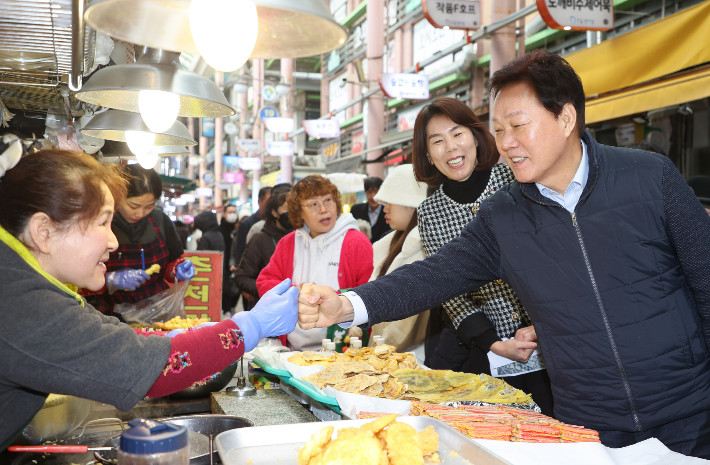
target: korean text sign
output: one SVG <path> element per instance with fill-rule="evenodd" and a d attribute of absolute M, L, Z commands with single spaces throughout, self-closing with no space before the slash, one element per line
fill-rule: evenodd
<path fill-rule="evenodd" d="M 303 126 L 307 134 L 311 137 L 319 139 L 330 138 L 336 138 L 340 137 L 340 125 L 337 120 L 329 119 L 325 119 L 321 120 L 303 120 Z"/>
<path fill-rule="evenodd" d="M 408 73 L 386 73 L 381 75 L 380 82 L 380 86 L 385 94 L 390 98 L 407 99 L 429 99 L 429 82 L 428 75 Z"/>
<path fill-rule="evenodd" d="M 222 252 L 201 251 L 199 252 L 186 252 L 182 257 L 192 262 L 195 268 L 195 275 L 189 284 L 185 297 L 185 309 L 187 318 L 208 318 L 212 321 L 220 322 L 221 313 L 222 285 L 223 268 L 222 263 Z"/>
<path fill-rule="evenodd" d="M 481 28 L 481 10 L 480 1 L 474 0 L 440 1 L 436 0 L 426 0 L 422 2 L 423 12 L 428 21 L 436 28 L 441 28 L 475 30 Z"/>
<path fill-rule="evenodd" d="M 606 31 L 614 28 L 614 15 L 613 0 L 536 0 L 538 11 L 547 25 L 554 29 L 559 29 L 581 31 Z"/>

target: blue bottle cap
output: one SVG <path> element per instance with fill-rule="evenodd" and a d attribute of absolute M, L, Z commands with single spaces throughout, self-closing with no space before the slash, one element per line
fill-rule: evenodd
<path fill-rule="evenodd" d="M 187 446 L 188 442 L 188 434 L 186 428 L 168 423 L 162 423 L 151 420 L 141 418 L 132 420 L 128 422 L 130 429 L 123 431 L 120 441 L 120 450 L 127 453 L 142 455 L 175 451 Z"/>

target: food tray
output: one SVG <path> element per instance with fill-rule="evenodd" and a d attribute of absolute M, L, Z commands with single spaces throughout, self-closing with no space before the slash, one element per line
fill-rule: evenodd
<path fill-rule="evenodd" d="M 272 366 L 267 363 L 258 357 L 254 356 L 253 361 L 260 368 L 269 373 L 277 376 L 283 380 L 285 378 L 289 378 L 292 376 L 291 373 L 286 370 L 279 369 Z"/>
<path fill-rule="evenodd" d="M 298 452 L 314 433 L 328 426 L 334 426 L 336 435 L 339 429 L 349 427 L 359 427 L 372 421 L 372 419 L 319 422 L 246 428 L 229 431 L 219 434 L 214 441 L 224 465 L 274 465 L 296 465 Z M 419 432 L 431 425 L 439 435 L 439 453 L 441 464 L 454 465 L 512 465 L 452 428 L 436 419 L 425 417 L 400 417 L 396 420 L 409 424 Z"/>
<path fill-rule="evenodd" d="M 303 381 L 296 378 L 291 377 L 289 378 L 282 378 L 282 381 L 291 386 L 306 394 L 310 397 L 326 405 L 338 408 L 339 412 L 339 405 L 336 398 L 327 396 L 322 394 L 315 390 L 311 384 Z"/>

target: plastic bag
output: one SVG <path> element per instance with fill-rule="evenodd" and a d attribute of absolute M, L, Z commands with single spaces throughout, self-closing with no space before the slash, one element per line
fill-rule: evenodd
<path fill-rule="evenodd" d="M 178 316 L 186 318 L 184 302 L 185 295 L 190 281 L 186 280 L 175 284 L 172 288 L 163 291 L 137 303 L 124 303 L 115 305 L 114 312 L 120 314 L 127 323 L 137 323 L 146 326 L 150 326 L 157 322 L 164 322 Z"/>

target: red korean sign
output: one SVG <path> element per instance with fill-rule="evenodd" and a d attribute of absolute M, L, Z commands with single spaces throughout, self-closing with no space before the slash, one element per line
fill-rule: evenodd
<path fill-rule="evenodd" d="M 551 28 L 556 29 L 580 31 L 608 31 L 614 27 L 614 13 L 613 0 L 536 0 L 538 10 L 545 23 Z"/>
<path fill-rule="evenodd" d="M 478 30 L 481 26 L 481 10 L 480 1 L 474 0 L 441 1 L 433 0 L 424 0 L 422 3 L 423 12 L 430 24 L 437 28 L 441 28 L 471 30 Z"/>
<path fill-rule="evenodd" d="M 223 271 L 222 262 L 223 258 L 221 252 L 213 252 L 201 251 L 199 252 L 185 252 L 182 257 L 192 262 L 195 268 L 195 275 L 188 286 L 185 298 L 185 309 L 187 318 L 208 318 L 212 321 L 219 322 L 221 317 L 222 289 L 222 281 Z"/>

